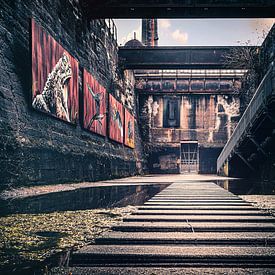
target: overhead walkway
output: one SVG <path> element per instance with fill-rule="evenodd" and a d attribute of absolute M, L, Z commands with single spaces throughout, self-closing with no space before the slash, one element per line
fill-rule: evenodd
<path fill-rule="evenodd" d="M 225 58 L 235 47 L 231 46 L 183 46 L 170 46 L 148 47 L 135 47 L 133 48 L 124 46 L 126 47 L 119 47 L 118 55 L 121 68 L 124 69 L 130 69 L 134 70 L 139 69 L 145 70 L 146 69 L 166 69 L 164 70 L 173 69 L 228 69 L 228 65 L 226 65 Z M 254 48 L 251 46 L 239 46 L 239 48 Z"/>
<path fill-rule="evenodd" d="M 273 18 L 275 11 L 275 5 L 273 0 L 245 0 L 197 0 L 171 0 L 167 1 L 151 0 L 110 0 L 106 1 L 90 0 L 82 0 L 81 2 L 88 16 L 92 18 L 151 18 L 153 15 L 156 18 Z"/>
<path fill-rule="evenodd" d="M 270 151 L 274 140 L 275 130 L 275 69 L 273 62 L 260 84 L 247 108 L 236 127 L 233 133 L 224 147 L 217 161 L 217 171 L 219 175 L 234 176 L 242 176 L 241 171 L 252 172 L 256 170 L 256 162 L 260 162 L 268 157 Z"/>

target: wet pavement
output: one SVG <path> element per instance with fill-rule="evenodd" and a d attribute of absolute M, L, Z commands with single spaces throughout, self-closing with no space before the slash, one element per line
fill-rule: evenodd
<path fill-rule="evenodd" d="M 3 221 L 9 221 L 17 226 L 4 227 L 12 231 L 4 234 L 6 244 L 18 243 L 12 247 L 22 260 L 28 253 L 33 258 L 41 257 L 36 248 L 39 239 L 58 239 L 68 248 L 78 246 L 83 248 L 73 255 L 69 267 L 60 267 L 51 269 L 49 274 L 121 274 L 275 274 L 270 261 L 274 262 L 274 220 L 268 213 L 274 214 L 274 191 L 271 184 L 263 186 L 259 183 L 210 175 L 148 175 L 93 183 L 91 182 L 14 189 L 2 194 L 14 202 L 22 200 L 18 211 L 23 213 L 30 211 L 38 214 L 19 214 L 2 217 Z M 104 213 L 112 210 L 88 210 L 97 206 L 108 207 L 116 205 L 125 206 L 131 204 L 139 205 L 138 210 L 133 206 L 134 213 L 125 215 L 123 222 L 117 223 L 122 217 L 110 217 Z M 43 240 L 43 257 L 52 251 L 61 248 L 54 246 L 44 247 Z M 57 262 L 62 262 L 63 254 L 43 264 L 51 266 Z M 91 257 L 103 259 L 104 263 L 89 262 Z M 14 260 L 17 274 L 30 274 L 18 269 Z M 51 212 L 55 209 L 69 209 L 74 211 Z M 86 255 L 84 263 L 81 263 L 81 251 Z M 67 236 L 53 236 L 56 232 Z M 53 218 L 57 219 L 57 224 L 52 225 Z M 113 231 L 102 234 L 111 227 Z M 33 267 L 34 262 L 27 262 Z M 236 196 L 236 194 L 246 194 L 243 196 Z M 92 242 L 96 244 L 86 246 Z M 254 206 L 265 210 L 256 209 Z"/>

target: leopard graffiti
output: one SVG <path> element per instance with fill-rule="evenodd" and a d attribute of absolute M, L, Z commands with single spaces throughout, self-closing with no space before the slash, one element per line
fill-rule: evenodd
<path fill-rule="evenodd" d="M 70 119 L 68 107 L 68 83 L 72 76 L 72 70 L 70 62 L 70 59 L 66 53 L 64 52 L 62 56 L 57 63 L 49 75 L 48 75 L 46 83 L 41 94 L 38 94 L 33 100 L 32 105 L 34 108 L 53 115 L 66 121 L 70 122 Z"/>

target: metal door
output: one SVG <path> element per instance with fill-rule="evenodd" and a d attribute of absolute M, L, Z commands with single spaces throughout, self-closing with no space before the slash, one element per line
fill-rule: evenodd
<path fill-rule="evenodd" d="M 198 142 L 196 141 L 190 141 L 186 142 L 182 142 L 181 145 L 181 173 L 198 173 L 198 165 L 199 161 L 198 148 Z"/>

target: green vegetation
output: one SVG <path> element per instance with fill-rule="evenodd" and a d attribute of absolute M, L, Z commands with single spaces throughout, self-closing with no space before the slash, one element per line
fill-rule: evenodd
<path fill-rule="evenodd" d="M 132 212 L 135 208 L 131 206 L 126 207 L 109 209 L 100 209 L 56 212 L 43 214 L 16 214 L 0 217 L 0 271 L 17 270 L 24 268 L 38 266 L 42 266 L 44 261 L 51 256 L 57 253 L 64 252 L 72 249 L 75 250 L 88 243 L 92 243 L 95 238 L 105 231 L 109 230 L 111 226 L 122 220 L 122 218 Z"/>

